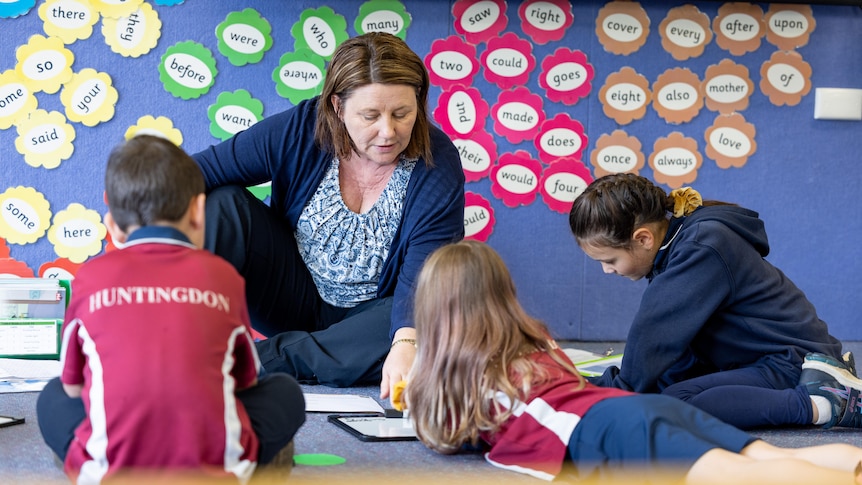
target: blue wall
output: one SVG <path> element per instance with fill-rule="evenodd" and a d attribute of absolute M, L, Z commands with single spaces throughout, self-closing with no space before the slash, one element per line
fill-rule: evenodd
<path fill-rule="evenodd" d="M 232 2 L 189 0 L 174 6 L 154 5 L 162 24 L 161 38 L 154 50 L 136 59 L 115 54 L 103 40 L 98 22 L 91 37 L 66 45 L 75 54 L 74 71 L 89 68 L 109 74 L 119 95 L 114 118 L 90 128 L 76 123 L 75 153 L 56 169 L 32 168 L 15 149 L 16 128 L 0 130 L 0 192 L 15 186 L 33 187 L 46 196 L 53 214 L 76 202 L 103 214 L 102 188 L 104 163 L 109 150 L 142 115 L 167 116 L 183 134 L 182 147 L 192 153 L 218 141 L 210 134 L 207 110 L 220 93 L 244 89 L 264 104 L 264 117 L 290 107 L 292 103 L 278 94 L 271 76 L 281 56 L 295 48 L 290 30 L 303 10 L 328 5 L 347 20 L 347 33 L 354 35 L 353 23 L 362 2 L 339 0 L 324 2 L 254 0 Z M 706 198 L 732 201 L 761 212 L 773 247 L 768 259 L 778 266 L 807 293 L 838 338 L 862 341 L 862 326 L 855 324 L 862 311 L 858 240 L 862 234 L 860 191 L 862 154 L 862 122 L 814 120 L 814 89 L 796 106 L 775 106 L 756 87 L 743 116 L 756 127 L 757 151 L 743 168 L 722 169 L 706 156 L 694 185 Z M 588 340 L 623 339 L 645 284 L 603 274 L 598 264 L 583 257 L 570 236 L 565 215 L 550 210 L 539 198 L 529 205 L 510 208 L 492 194 L 488 178 L 468 183 L 467 189 L 490 200 L 497 220 L 488 241 L 508 262 L 526 308 L 549 323 L 558 337 Z M 711 41 L 702 56 L 678 62 L 663 49 L 656 29 L 669 10 L 685 2 L 651 1 L 642 3 L 652 22 L 648 42 L 635 53 L 624 57 L 606 52 L 594 33 L 596 14 L 605 2 L 573 1 L 574 22 L 562 40 L 533 46 L 538 64 L 560 46 L 583 51 L 596 72 L 590 96 L 571 106 L 545 101 L 547 118 L 565 112 L 584 125 L 590 143 L 582 156 L 589 168 L 589 153 L 600 136 L 621 128 L 640 139 L 648 157 L 654 141 L 676 130 L 696 139 L 703 154 L 703 136 L 716 114 L 704 108 L 692 121 L 681 125 L 667 125 L 650 106 L 645 117 L 622 127 L 604 115 L 597 94 L 607 76 L 628 65 L 651 81 L 669 68 L 686 67 L 702 77 L 706 68 L 728 57 L 748 67 L 755 86 L 760 82 L 760 67 L 777 49 L 764 40 L 757 51 L 734 57 Z M 858 7 L 814 5 L 815 29 L 808 44 L 797 50 L 812 67 L 812 87 L 862 88 L 862 11 Z M 159 80 L 159 59 L 170 46 L 189 39 L 211 49 L 219 70 L 214 87 L 197 99 L 184 100 L 169 94 Z M 253 7 L 272 25 L 273 46 L 259 63 L 236 67 L 218 52 L 214 29 L 229 13 Z M 413 20 L 405 39 L 424 59 L 434 40 L 455 34 L 451 3 L 429 0 L 403 0 Z M 16 50 L 35 34 L 44 34 L 37 10 L 41 3 L 20 17 L 0 19 L 0 73 L 16 67 Z M 46 236 L 29 245 L 10 244 L 11 256 L 37 271 L 42 264 L 58 258 Z M 499 154 L 520 150 L 537 153 L 531 141 L 513 145 L 494 133 L 490 118 L 485 129 L 494 136 Z M 509 1 L 507 31 L 529 40 L 521 28 L 517 1 Z M 492 106 L 501 90 L 485 80 L 481 73 L 472 81 Z M 37 93 L 39 109 L 64 111 L 58 94 Z M 713 19 L 722 2 L 695 2 L 696 7 Z M 526 83 L 531 92 L 542 95 L 536 68 Z M 431 109 L 435 108 L 440 89 L 431 92 Z M 640 174 L 652 177 L 648 165 Z"/>

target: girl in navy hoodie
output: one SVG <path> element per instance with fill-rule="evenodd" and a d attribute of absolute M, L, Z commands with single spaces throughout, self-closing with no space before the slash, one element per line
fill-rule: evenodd
<path fill-rule="evenodd" d="M 604 271 L 636 280 L 646 277 L 649 281 L 629 332 L 621 366 L 608 369 L 595 383 L 638 392 L 666 394 L 682 399 L 741 429 L 789 424 L 862 427 L 857 400 L 862 384 L 852 367 L 852 356 L 841 357 L 841 343 L 828 333 L 828 329 L 802 291 L 777 268 L 764 259 L 769 250 L 764 224 L 756 212 L 725 202 L 705 201 L 691 188 L 676 189 L 669 195 L 644 177 L 631 174 L 614 174 L 597 179 L 573 202 L 569 223 L 579 246 L 592 259 L 600 262 Z"/>

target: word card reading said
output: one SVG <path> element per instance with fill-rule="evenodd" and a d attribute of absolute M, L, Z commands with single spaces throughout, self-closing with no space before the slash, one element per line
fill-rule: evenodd
<path fill-rule="evenodd" d="M 73 142 L 76 137 L 76 132 L 73 126 L 68 122 L 63 114 L 55 111 L 36 110 L 25 120 L 19 123 L 16 128 L 18 135 L 15 141 L 15 145 L 18 152 L 24 155 L 25 162 L 32 167 L 43 167 L 47 169 L 52 169 L 58 167 L 62 161 L 70 158 L 74 150 Z"/>

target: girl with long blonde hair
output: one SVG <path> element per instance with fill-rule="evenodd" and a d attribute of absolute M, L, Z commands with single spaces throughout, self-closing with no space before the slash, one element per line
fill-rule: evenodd
<path fill-rule="evenodd" d="M 402 396 L 393 396 L 394 404 L 406 406 L 421 442 L 440 453 L 456 453 L 466 445 L 487 447 L 486 459 L 493 465 L 550 480 L 560 474 L 566 461 L 572 462 L 571 473 L 578 478 L 637 477 L 647 479 L 684 478 L 687 483 L 861 483 L 856 467 L 862 460 L 862 449 L 841 443 L 794 450 L 774 447 L 679 400 L 662 395 L 641 395 L 618 389 L 597 387 L 585 381 L 550 335 L 546 325 L 528 315 L 517 299 L 515 285 L 503 260 L 489 245 L 466 240 L 444 246 L 431 254 L 420 272 L 416 287 L 414 317 L 417 334 L 417 355 Z"/>

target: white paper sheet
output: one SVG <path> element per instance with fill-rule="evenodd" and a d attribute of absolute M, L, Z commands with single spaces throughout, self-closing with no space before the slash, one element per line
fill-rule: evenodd
<path fill-rule="evenodd" d="M 59 376 L 61 371 L 60 362 L 56 360 L 41 360 L 0 358 L 0 393 L 27 392 L 36 392 L 41 391 L 49 380 Z"/>
<path fill-rule="evenodd" d="M 346 394 L 330 394 L 304 393 L 307 412 L 353 413 L 375 413 L 384 414 L 384 409 L 378 402 L 369 396 L 365 396 Z"/>

